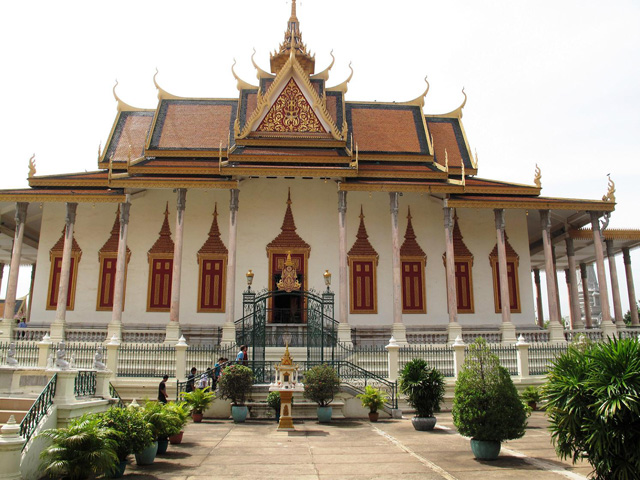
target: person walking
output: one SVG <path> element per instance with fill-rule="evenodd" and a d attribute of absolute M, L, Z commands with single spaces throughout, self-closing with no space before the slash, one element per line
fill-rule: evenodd
<path fill-rule="evenodd" d="M 195 379 L 197 370 L 195 366 L 193 367 L 192 367 L 191 371 L 187 378 L 186 391 L 187 392 L 192 392 L 195 388 Z"/>
<path fill-rule="evenodd" d="M 247 346 L 243 344 L 240 348 L 240 350 L 237 355 L 236 359 L 236 363 L 244 366 L 248 366 L 248 359 Z"/>
<path fill-rule="evenodd" d="M 158 392 L 158 401 L 164 404 L 166 404 L 168 400 L 168 397 L 166 387 L 166 383 L 169 377 L 169 376 L 165 374 L 162 379 L 162 380 L 159 385 Z"/>

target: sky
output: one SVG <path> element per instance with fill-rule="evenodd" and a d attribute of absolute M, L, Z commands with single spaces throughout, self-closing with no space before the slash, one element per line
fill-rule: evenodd
<path fill-rule="evenodd" d="M 336 58 L 328 87 L 346 80 L 351 62 L 354 70 L 346 100 L 407 101 L 423 93 L 426 74 L 431 87 L 424 106 L 427 113 L 445 113 L 460 106 L 463 86 L 468 97 L 463 119 L 471 149 L 478 152 L 480 177 L 532 184 L 536 163 L 541 167 L 543 195 L 598 199 L 607 192 L 607 173 L 615 181 L 617 206 L 610 223 L 611 228 L 640 228 L 637 210 L 640 195 L 640 2 L 619 0 L 612 2 L 581 0 L 465 1 L 397 0 L 393 2 L 350 0 L 298 1 L 297 11 L 304 42 L 316 56 L 316 72 L 329 65 L 331 50 Z M 238 98 L 231 67 L 236 58 L 236 71 L 245 81 L 256 84 L 251 55 L 255 47 L 257 64 L 268 71 L 269 53 L 281 43 L 290 11 L 289 0 L 202 1 L 171 2 L 162 0 L 58 1 L 24 0 L 0 3 L 0 66 L 2 171 L 0 188 L 27 187 L 28 160 L 35 152 L 37 175 L 95 170 L 99 145 L 105 143 L 117 111 L 112 89 L 117 78 L 119 98 L 134 107 L 155 108 L 157 99 L 152 77 L 158 67 L 158 83 L 169 93 L 181 96 Z M 640 255 L 635 251 L 636 285 L 640 285 Z M 28 274 L 21 273 L 21 290 L 28 290 Z M 566 306 L 566 289 L 560 288 Z M 629 306 L 622 294 L 624 310 Z"/>

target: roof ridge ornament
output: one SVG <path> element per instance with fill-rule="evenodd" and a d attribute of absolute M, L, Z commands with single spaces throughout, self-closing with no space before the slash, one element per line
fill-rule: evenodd
<path fill-rule="evenodd" d="M 235 58 L 234 57 L 233 62 L 231 69 L 232 73 L 237 82 L 236 86 L 239 92 L 240 91 L 244 89 L 258 89 L 258 87 L 250 84 L 247 82 L 241 79 L 236 73 L 234 68 L 236 64 L 237 63 Z M 254 49 L 254 53 L 255 55 L 255 51 Z"/>
<path fill-rule="evenodd" d="M 414 105 L 419 106 L 423 109 L 425 102 L 425 98 L 430 88 L 430 85 L 427 79 L 428 77 L 429 76 L 425 76 L 424 80 L 426 84 L 426 88 L 422 94 L 414 99 L 406 102 L 399 102 L 400 105 Z"/>
<path fill-rule="evenodd" d="M 113 95 L 117 103 L 117 112 L 128 111 L 141 111 L 145 110 L 145 109 L 132 106 L 123 101 L 119 97 L 116 92 L 116 88 L 120 82 L 116 79 L 114 85 L 112 89 Z"/>
<path fill-rule="evenodd" d="M 608 174 L 607 173 L 608 181 L 608 189 L 607 194 L 602 197 L 603 202 L 604 201 L 616 203 L 615 194 L 615 184 Z"/>
<path fill-rule="evenodd" d="M 343 93 L 344 94 L 346 94 L 348 89 L 348 84 L 351 80 L 354 74 L 354 71 L 352 67 L 352 62 L 350 61 L 348 66 L 350 70 L 351 71 L 349 76 L 346 80 L 339 84 L 335 86 L 327 88 L 326 90 L 329 91 L 339 91 Z"/>
<path fill-rule="evenodd" d="M 315 79 L 328 80 L 330 71 L 334 65 L 335 61 L 335 58 L 333 54 L 333 48 L 330 52 L 330 55 L 332 59 L 330 64 L 326 69 L 319 73 L 311 76 L 310 79 Z"/>
<path fill-rule="evenodd" d="M 461 119 L 463 115 L 463 108 L 465 107 L 468 98 L 464 86 L 462 89 L 462 94 L 464 95 L 464 99 L 460 106 L 448 113 L 431 115 L 431 116 L 436 117 L 456 118 Z"/>
<path fill-rule="evenodd" d="M 159 71 L 157 67 L 156 66 L 156 71 L 154 75 L 153 76 L 153 82 L 158 92 L 157 96 L 159 100 L 170 99 L 179 99 L 184 98 L 172 94 L 168 92 L 158 85 L 157 81 L 157 77 L 159 73 Z"/>
<path fill-rule="evenodd" d="M 255 60 L 256 50 L 257 49 L 253 48 L 253 53 L 251 56 L 251 60 L 254 67 L 257 71 L 257 78 L 260 79 L 265 77 L 270 78 L 275 78 L 275 75 L 272 74 L 263 70 L 263 69 L 258 66 Z"/>
<path fill-rule="evenodd" d="M 28 178 L 32 178 L 36 175 L 36 171 L 35 152 L 30 158 L 28 164 L 29 171 L 28 176 Z"/>
<path fill-rule="evenodd" d="M 542 175 L 541 174 L 541 170 L 537 163 L 536 164 L 535 171 L 534 182 L 535 186 L 540 189 L 542 188 L 541 183 L 541 179 Z"/>

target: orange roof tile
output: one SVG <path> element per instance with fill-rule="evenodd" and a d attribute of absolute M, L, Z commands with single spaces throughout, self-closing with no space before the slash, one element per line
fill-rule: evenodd
<path fill-rule="evenodd" d="M 354 147 L 357 142 L 360 152 L 385 152 L 427 154 L 426 150 L 421 144 L 418 128 L 415 115 L 410 109 L 378 108 L 367 108 L 368 106 L 357 105 L 350 108 L 347 115 L 350 120 L 354 143 Z"/>
<path fill-rule="evenodd" d="M 164 214 L 164 218 L 162 226 L 158 238 L 154 244 L 148 252 L 148 256 L 155 254 L 174 254 L 174 243 L 171 237 L 171 232 L 168 220 L 169 211 L 168 210 L 168 201 L 166 207 Z"/>
<path fill-rule="evenodd" d="M 218 215 L 217 208 L 217 201 L 214 208 L 212 225 L 208 234 L 208 238 L 198 252 L 198 256 L 206 254 L 216 254 L 227 255 L 228 252 L 227 248 L 222 241 L 217 219 Z"/>
<path fill-rule="evenodd" d="M 364 221 L 365 216 L 364 216 L 362 207 L 361 205 L 360 222 L 358 230 L 356 237 L 356 241 L 351 248 L 348 253 L 349 256 L 359 256 L 374 257 L 378 258 L 378 254 L 369 241 Z"/>
<path fill-rule="evenodd" d="M 428 128 L 430 133 L 433 137 L 433 144 L 436 161 L 441 165 L 445 165 L 445 150 L 448 160 L 448 165 L 452 167 L 460 167 L 462 163 L 462 155 L 460 151 L 452 123 L 436 123 L 427 121 Z"/>
<path fill-rule="evenodd" d="M 153 115 L 146 112 L 121 112 L 121 117 L 124 116 L 124 122 L 120 131 L 117 130 L 118 136 L 114 135 L 112 142 L 115 142 L 113 150 L 109 145 L 109 150 L 104 160 L 122 161 L 126 162 L 129 158 L 136 159 L 143 155 L 147 137 L 153 119 Z M 146 113 L 142 115 L 136 113 Z"/>

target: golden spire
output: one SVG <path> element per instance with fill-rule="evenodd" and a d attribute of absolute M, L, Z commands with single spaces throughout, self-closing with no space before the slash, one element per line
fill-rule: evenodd
<path fill-rule="evenodd" d="M 606 195 L 602 197 L 603 202 L 604 201 L 614 202 L 616 201 L 615 196 L 615 184 L 611 178 L 609 176 L 608 183 L 608 190 Z"/>
<path fill-rule="evenodd" d="M 30 157 L 29 162 L 29 171 L 28 178 L 31 178 L 35 176 L 36 172 L 35 153 Z"/>
<path fill-rule="evenodd" d="M 285 33 L 284 41 L 280 44 L 279 51 L 270 56 L 271 72 L 277 74 L 291 56 L 295 56 L 296 58 L 307 75 L 313 75 L 315 68 L 315 56 L 310 55 L 307 51 L 306 45 L 302 41 L 298 18 L 296 12 L 296 1 L 292 0 L 291 13 Z"/>

